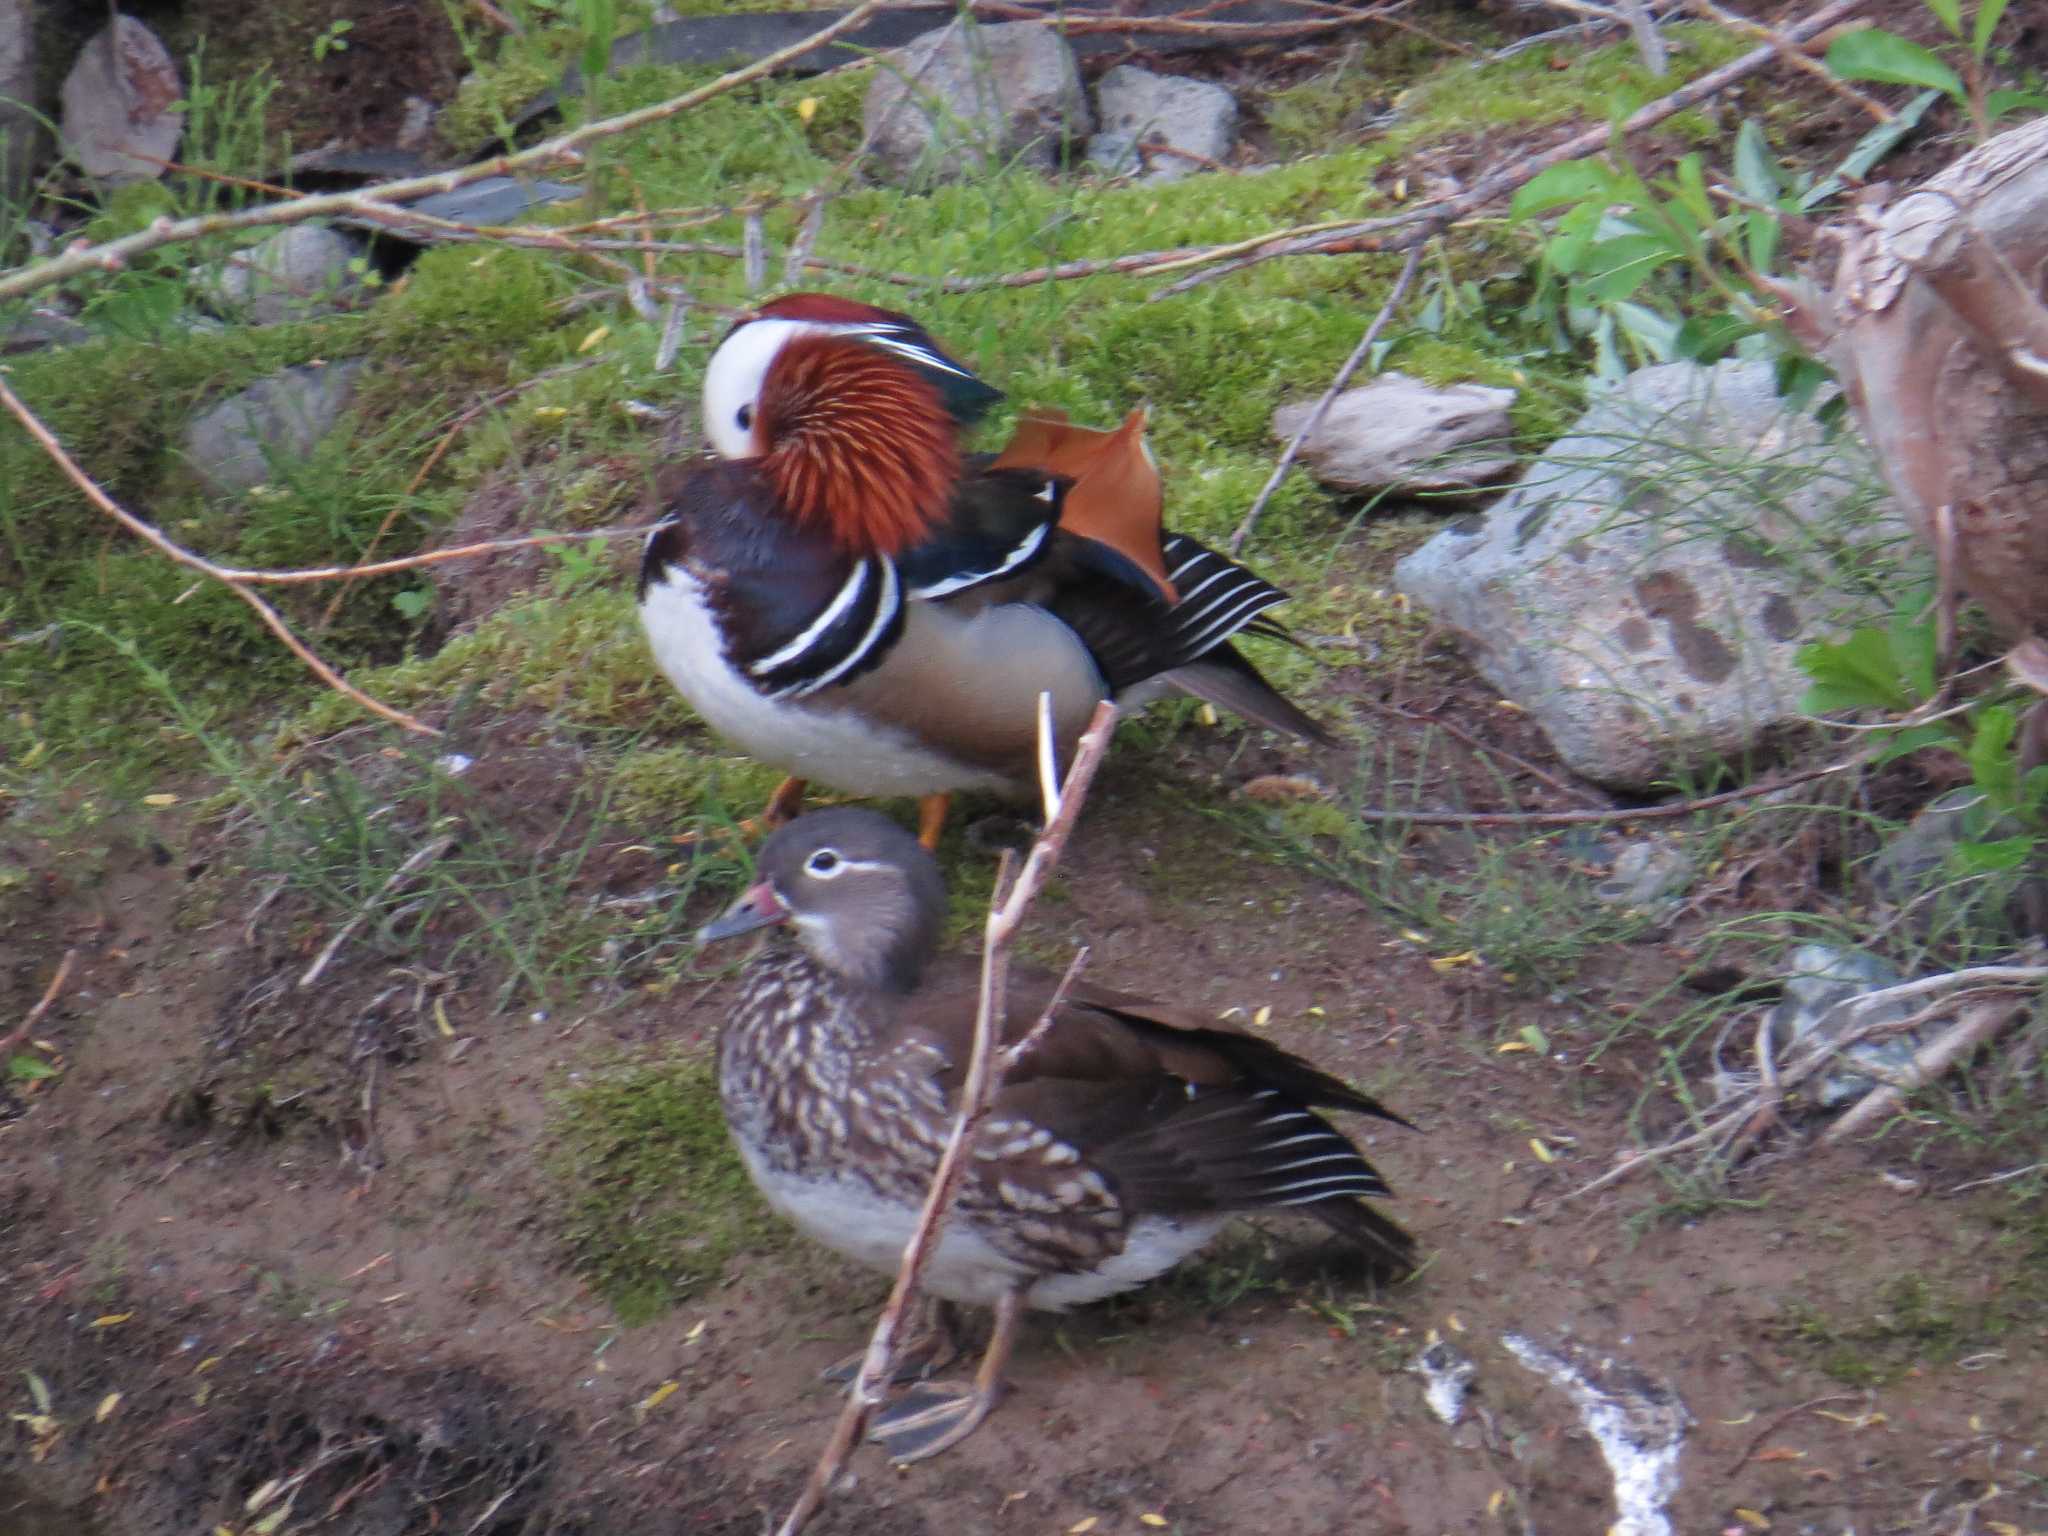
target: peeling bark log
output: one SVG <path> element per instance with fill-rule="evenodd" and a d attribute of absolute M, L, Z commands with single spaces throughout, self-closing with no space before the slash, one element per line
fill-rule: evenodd
<path fill-rule="evenodd" d="M 1809 287 L 1786 293 L 1795 332 L 1838 370 L 1851 406 L 1920 536 L 1935 550 L 1947 584 L 1977 599 L 2014 645 L 2048 634 L 2048 262 L 2048 118 L 2010 130 L 1975 149 L 1913 192 L 1888 204 L 1875 188 L 1847 226 L 1832 294 Z"/>

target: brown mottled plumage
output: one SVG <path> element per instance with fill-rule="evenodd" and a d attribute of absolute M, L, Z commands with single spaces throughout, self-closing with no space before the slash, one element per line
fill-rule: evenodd
<path fill-rule="evenodd" d="M 1050 1028 L 1007 1073 L 980 1128 L 956 1205 L 926 1269 L 926 1290 L 942 1299 L 996 1307 L 997 1330 L 972 1390 L 925 1387 L 878 1418 L 877 1435 L 900 1460 L 934 1454 L 964 1437 L 994 1404 L 1005 1358 L 1025 1307 L 1058 1311 L 1140 1285 L 1197 1251 L 1231 1213 L 1291 1206 L 1318 1218 L 1395 1274 L 1413 1267 L 1413 1239 L 1362 1199 L 1388 1190 L 1354 1143 L 1316 1111 L 1337 1110 L 1399 1120 L 1375 1101 L 1266 1040 L 1145 999 L 1083 984 L 1073 988 Z M 751 961 L 719 1042 L 720 1096 L 743 1161 L 767 1200 L 818 1241 L 879 1270 L 896 1268 L 956 1115 L 973 1033 L 978 965 L 966 958 L 933 960 L 945 896 L 935 863 L 908 833 L 874 813 L 850 807 L 803 816 L 761 847 L 755 885 L 701 937 L 710 940 L 787 922 L 797 942 L 770 944 Z M 1050 1001 L 1051 977 L 1014 972 L 1000 1038 L 1011 1046 L 1028 1034 Z"/>

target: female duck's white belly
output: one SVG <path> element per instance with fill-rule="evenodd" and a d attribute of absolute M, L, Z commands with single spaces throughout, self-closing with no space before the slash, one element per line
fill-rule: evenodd
<path fill-rule="evenodd" d="M 1062 1311 L 1135 1288 L 1165 1272 L 1206 1245 L 1224 1223 L 1222 1218 L 1173 1219 L 1143 1215 L 1131 1225 L 1123 1250 L 1088 1272 L 1042 1275 L 1032 1282 L 1033 1271 L 997 1249 L 956 1212 L 946 1223 L 924 1275 L 924 1287 L 932 1294 L 961 1304 L 991 1306 L 1019 1284 L 1028 1283 L 1026 1303 L 1036 1310 Z M 752 1180 L 771 1206 L 813 1240 L 869 1268 L 891 1275 L 898 1267 L 919 1215 L 915 1207 L 889 1200 L 863 1181 L 849 1176 L 815 1177 L 774 1169 L 739 1137 L 734 1137 Z"/>

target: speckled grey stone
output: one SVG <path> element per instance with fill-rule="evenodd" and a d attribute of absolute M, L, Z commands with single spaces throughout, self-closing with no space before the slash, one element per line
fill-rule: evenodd
<path fill-rule="evenodd" d="M 864 106 L 864 129 L 870 141 L 872 169 L 893 182 L 922 185 L 977 176 L 1014 161 L 1044 172 L 1055 168 L 1065 145 L 1085 138 L 1093 124 L 1072 51 L 1056 30 L 1034 21 L 972 26 L 956 23 L 880 58 Z"/>
<path fill-rule="evenodd" d="M 188 426 L 183 450 L 194 471 L 216 494 L 232 493 L 271 481 L 292 462 L 304 459 L 339 420 L 351 402 L 362 362 L 355 361 L 294 367 L 264 379 L 202 413 Z"/>
<path fill-rule="evenodd" d="M 1890 591 L 1869 592 L 1862 583 L 1907 535 L 1862 446 L 1846 433 L 1829 440 L 1810 415 L 1786 411 L 1766 362 L 1726 362 L 1709 369 L 1680 363 L 1643 369 L 1599 399 L 1485 515 L 1461 518 L 1396 566 L 1398 588 L 1460 636 L 1475 666 L 1503 695 L 1532 713 L 1570 768 L 1603 783 L 1639 790 L 1738 759 L 1771 729 L 1796 718 L 1808 681 L 1795 662 L 1802 644 L 1889 612 Z"/>

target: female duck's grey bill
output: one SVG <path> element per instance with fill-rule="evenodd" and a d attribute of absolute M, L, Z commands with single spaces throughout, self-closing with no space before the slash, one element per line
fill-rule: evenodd
<path fill-rule="evenodd" d="M 762 881 L 746 890 L 723 915 L 699 929 L 695 937 L 701 945 L 738 936 L 783 921 L 789 914 L 789 909 L 768 881 Z"/>

